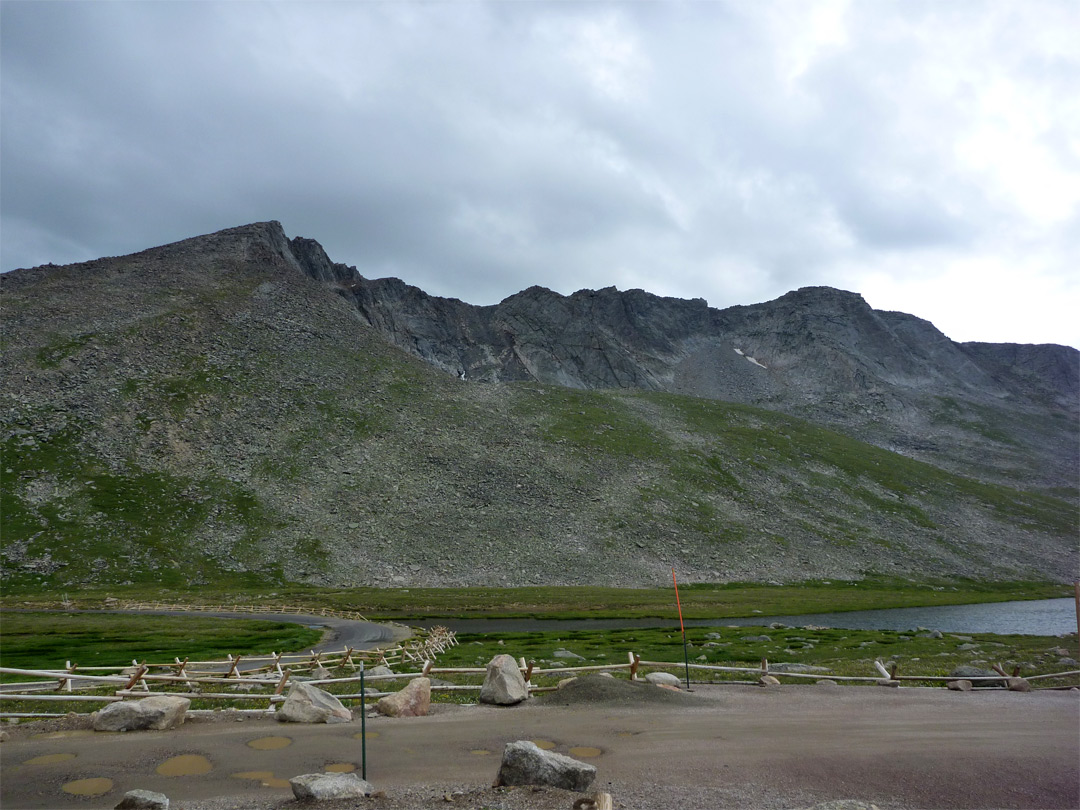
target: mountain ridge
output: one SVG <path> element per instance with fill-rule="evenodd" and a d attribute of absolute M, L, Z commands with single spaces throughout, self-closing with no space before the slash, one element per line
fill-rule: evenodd
<path fill-rule="evenodd" d="M 943 445 L 942 433 L 970 441 L 982 466 L 996 465 L 993 476 L 962 475 L 871 445 L 797 414 L 661 390 L 568 388 L 530 379 L 482 383 L 436 367 L 396 344 L 355 305 L 356 271 L 330 261 L 314 240 L 288 239 L 279 223 L 256 223 L 121 257 L 17 271 L 0 276 L 4 321 L 0 406 L 3 584 L 11 592 L 133 582 L 161 584 L 294 581 L 333 585 L 657 584 L 667 580 L 671 564 L 704 581 L 855 578 L 869 574 L 1072 580 L 1077 572 L 1075 486 L 1053 469 L 1040 478 L 1025 472 L 1074 443 L 1077 427 L 1069 409 L 1033 401 L 998 411 L 990 399 L 937 403 L 935 435 L 907 434 Z M 385 306 L 384 313 L 421 350 L 440 351 L 440 330 L 411 310 Z M 646 295 L 580 294 L 595 313 L 641 312 L 656 303 Z M 745 357 L 773 357 L 747 343 L 742 357 L 725 345 L 722 359 L 753 386 L 759 367 Z M 995 362 L 1037 364 L 1023 347 L 979 349 Z M 625 342 L 647 334 L 654 355 L 683 350 L 643 327 L 618 333 Z M 407 299 L 416 295 L 400 281 L 359 285 L 362 296 L 382 286 Z M 768 314 L 745 309 L 734 314 L 767 332 Z M 470 305 L 458 302 L 432 308 L 474 318 Z M 630 354 L 616 367 L 637 375 L 639 358 Z M 850 365 L 840 364 L 828 374 L 850 382 Z M 702 321 L 712 317 L 702 301 L 690 305 Z M 596 360 L 603 354 L 585 343 L 580 355 Z M 525 309 L 523 323 L 543 323 Z M 682 374 L 711 371 L 691 364 Z"/>

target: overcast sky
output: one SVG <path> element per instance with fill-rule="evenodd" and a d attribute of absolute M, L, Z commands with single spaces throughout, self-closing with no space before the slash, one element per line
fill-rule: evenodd
<path fill-rule="evenodd" d="M 397 276 L 432 293 L 487 305 L 536 283 L 564 293 L 607 286 L 708 300 L 713 307 L 762 302 L 801 286 L 828 285 L 861 293 L 872 306 L 927 317 L 953 340 L 1080 344 L 1080 5 L 1074 0 L 929 0 L 638 2 L 5 2 L 0 5 L 0 236 L 2 269 L 122 254 L 252 221 L 279 219 L 288 234 L 318 239 L 333 260 L 355 265 L 365 277 Z"/>

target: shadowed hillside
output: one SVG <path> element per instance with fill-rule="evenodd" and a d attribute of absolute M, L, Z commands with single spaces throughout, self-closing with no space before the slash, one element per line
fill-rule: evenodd
<path fill-rule="evenodd" d="M 1077 571 L 1075 490 L 1024 492 L 1029 483 L 1062 485 L 1062 462 L 1038 482 L 1015 474 L 1017 489 L 995 483 L 1032 466 L 1013 427 L 1075 444 L 1075 418 L 1053 401 L 1057 384 L 1037 375 L 1044 390 L 1018 404 L 1031 423 L 998 424 L 998 412 L 943 385 L 926 394 L 941 410 L 910 419 L 939 421 L 958 436 L 986 432 L 1008 462 L 982 481 L 859 441 L 825 426 L 799 417 L 815 414 L 811 397 L 779 403 L 791 413 L 642 386 L 600 391 L 491 374 L 449 373 L 396 346 L 356 305 L 356 278 L 309 240 L 288 240 L 278 223 L 259 223 L 118 258 L 16 271 L 1 277 L 4 327 L 0 411 L 3 434 L 3 586 L 15 590 L 129 582 L 250 582 L 290 580 L 326 584 L 655 584 L 665 581 L 672 563 L 713 581 L 854 577 L 866 572 L 1071 580 Z M 979 345 L 983 363 L 1013 369 L 1050 362 L 1040 350 Z M 747 342 L 740 350 L 768 365 L 769 351 Z M 731 350 L 737 368 L 755 374 L 757 366 Z M 910 317 L 876 314 L 904 325 Z M 1012 385 L 1003 371 L 995 385 Z"/>

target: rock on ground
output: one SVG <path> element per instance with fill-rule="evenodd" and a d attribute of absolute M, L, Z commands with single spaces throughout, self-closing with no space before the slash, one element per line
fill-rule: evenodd
<path fill-rule="evenodd" d="M 596 767 L 567 756 L 543 750 L 530 741 L 509 742 L 505 747 L 499 771 L 495 782 L 495 786 L 526 785 L 541 785 L 582 792 L 587 790 L 596 777 Z"/>
<path fill-rule="evenodd" d="M 481 703 L 500 705 L 514 705 L 528 698 L 528 688 L 517 663 L 511 655 L 501 654 L 496 656 L 489 662 L 479 697 Z"/>
<path fill-rule="evenodd" d="M 314 773 L 300 775 L 289 780 L 295 798 L 300 801 L 323 801 L 354 798 L 362 798 L 372 795 L 375 787 L 354 773 Z"/>
<path fill-rule="evenodd" d="M 125 793 L 123 799 L 115 806 L 115 810 L 169 810 L 170 801 L 164 794 L 145 790 L 130 790 Z"/>
<path fill-rule="evenodd" d="M 425 677 L 412 679 L 402 690 L 379 699 L 376 704 L 376 709 L 383 715 L 396 717 L 413 716 L 424 716 L 428 714 L 430 706 L 431 680 Z"/>
<path fill-rule="evenodd" d="M 643 677 L 647 682 L 658 685 L 663 685 L 679 687 L 682 682 L 678 677 L 670 673 L 664 672 L 650 672 Z"/>
<path fill-rule="evenodd" d="M 166 730 L 183 724 L 186 711 L 190 704 L 190 699 L 164 695 L 158 695 L 137 700 L 114 702 L 94 714 L 93 729 L 99 731 Z"/>
<path fill-rule="evenodd" d="M 318 688 L 302 682 L 293 682 L 287 697 L 276 713 L 277 720 L 284 722 L 313 723 L 333 723 L 348 722 L 352 720 L 352 714 L 336 697 Z"/>

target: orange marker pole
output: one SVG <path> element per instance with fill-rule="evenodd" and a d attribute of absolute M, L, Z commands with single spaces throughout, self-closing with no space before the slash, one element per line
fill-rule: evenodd
<path fill-rule="evenodd" d="M 672 567 L 672 573 L 680 622 L 680 626 L 684 650 L 685 675 L 687 691 L 691 691 L 690 684 L 687 643 L 683 618 L 681 610 L 681 602 L 679 598 L 676 575 L 674 567 Z"/>

